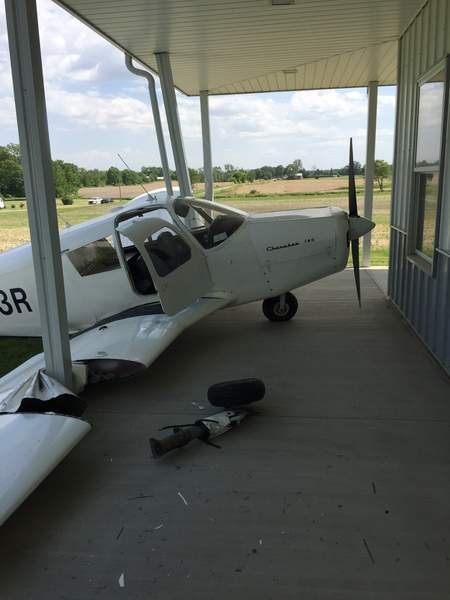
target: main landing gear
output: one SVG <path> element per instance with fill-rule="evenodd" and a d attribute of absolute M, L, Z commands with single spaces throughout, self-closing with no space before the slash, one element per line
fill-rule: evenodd
<path fill-rule="evenodd" d="M 263 301 L 263 312 L 267 319 L 271 321 L 288 321 L 295 315 L 298 309 L 298 302 L 295 296 L 292 293 L 289 292 L 273 298 L 268 298 Z"/>

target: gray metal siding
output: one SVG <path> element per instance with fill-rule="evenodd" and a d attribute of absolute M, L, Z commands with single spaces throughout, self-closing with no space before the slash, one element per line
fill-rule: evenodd
<path fill-rule="evenodd" d="M 450 373 L 450 255 L 447 247 L 441 252 L 436 252 L 436 267 L 433 277 L 408 258 L 408 230 L 413 202 L 413 167 L 416 130 L 417 80 L 450 52 L 450 6 L 448 0 L 429 0 L 402 37 L 399 49 L 399 79 L 395 155 L 395 166 L 392 214 L 389 294 L 392 300 L 425 343 L 446 369 Z M 442 215 L 441 242 L 449 238 L 450 230 L 450 178 L 446 172 L 442 198 L 443 210 Z M 446 146 L 447 152 L 446 158 L 447 170 L 450 163 L 450 136 L 447 132 Z M 441 177 L 445 176 L 441 165 Z"/>

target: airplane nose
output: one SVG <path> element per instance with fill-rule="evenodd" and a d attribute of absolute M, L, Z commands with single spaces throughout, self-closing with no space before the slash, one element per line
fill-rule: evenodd
<path fill-rule="evenodd" d="M 350 240 L 355 240 L 363 236 L 375 227 L 375 223 L 364 217 L 356 216 L 350 216 L 349 218 Z"/>

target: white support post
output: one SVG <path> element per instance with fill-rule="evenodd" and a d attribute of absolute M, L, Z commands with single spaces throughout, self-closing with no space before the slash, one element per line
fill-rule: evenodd
<path fill-rule="evenodd" d="M 169 55 L 166 51 L 161 53 L 156 53 L 156 57 L 168 126 L 175 163 L 180 192 L 181 196 L 192 196 L 192 190 L 189 173 L 186 161 L 176 97 Z"/>
<path fill-rule="evenodd" d="M 6 0 L 5 4 L 14 91 L 29 221 L 33 258 L 46 368 L 47 373 L 71 389 L 72 383 L 72 369 L 60 245 L 50 150 L 36 6 L 35 0 Z"/>
<path fill-rule="evenodd" d="M 201 122 L 202 128 L 203 158 L 203 165 L 205 188 L 205 199 L 212 201 L 214 200 L 214 188 L 213 175 L 212 156 L 211 141 L 210 126 L 209 103 L 209 96 L 207 90 L 202 90 L 200 94 Z"/>
<path fill-rule="evenodd" d="M 372 220 L 373 206 L 374 167 L 375 157 L 376 132 L 377 114 L 378 81 L 370 81 L 368 87 L 368 111 L 366 153 L 365 176 L 364 214 L 365 218 Z M 363 266 L 369 267 L 371 258 L 371 231 L 363 237 Z"/>

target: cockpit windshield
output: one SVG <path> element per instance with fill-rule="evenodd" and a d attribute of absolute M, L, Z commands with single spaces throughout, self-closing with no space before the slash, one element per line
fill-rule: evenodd
<path fill-rule="evenodd" d="M 190 218 L 186 219 L 191 232 L 201 245 L 206 249 L 210 249 L 223 243 L 236 232 L 245 221 L 244 215 L 237 211 L 230 209 L 221 207 L 213 203 L 209 207 L 209 203 L 203 202 L 190 201 L 189 204 L 181 205 L 182 209 L 188 207 L 191 212 Z M 188 216 L 187 213 L 179 216 Z"/>

